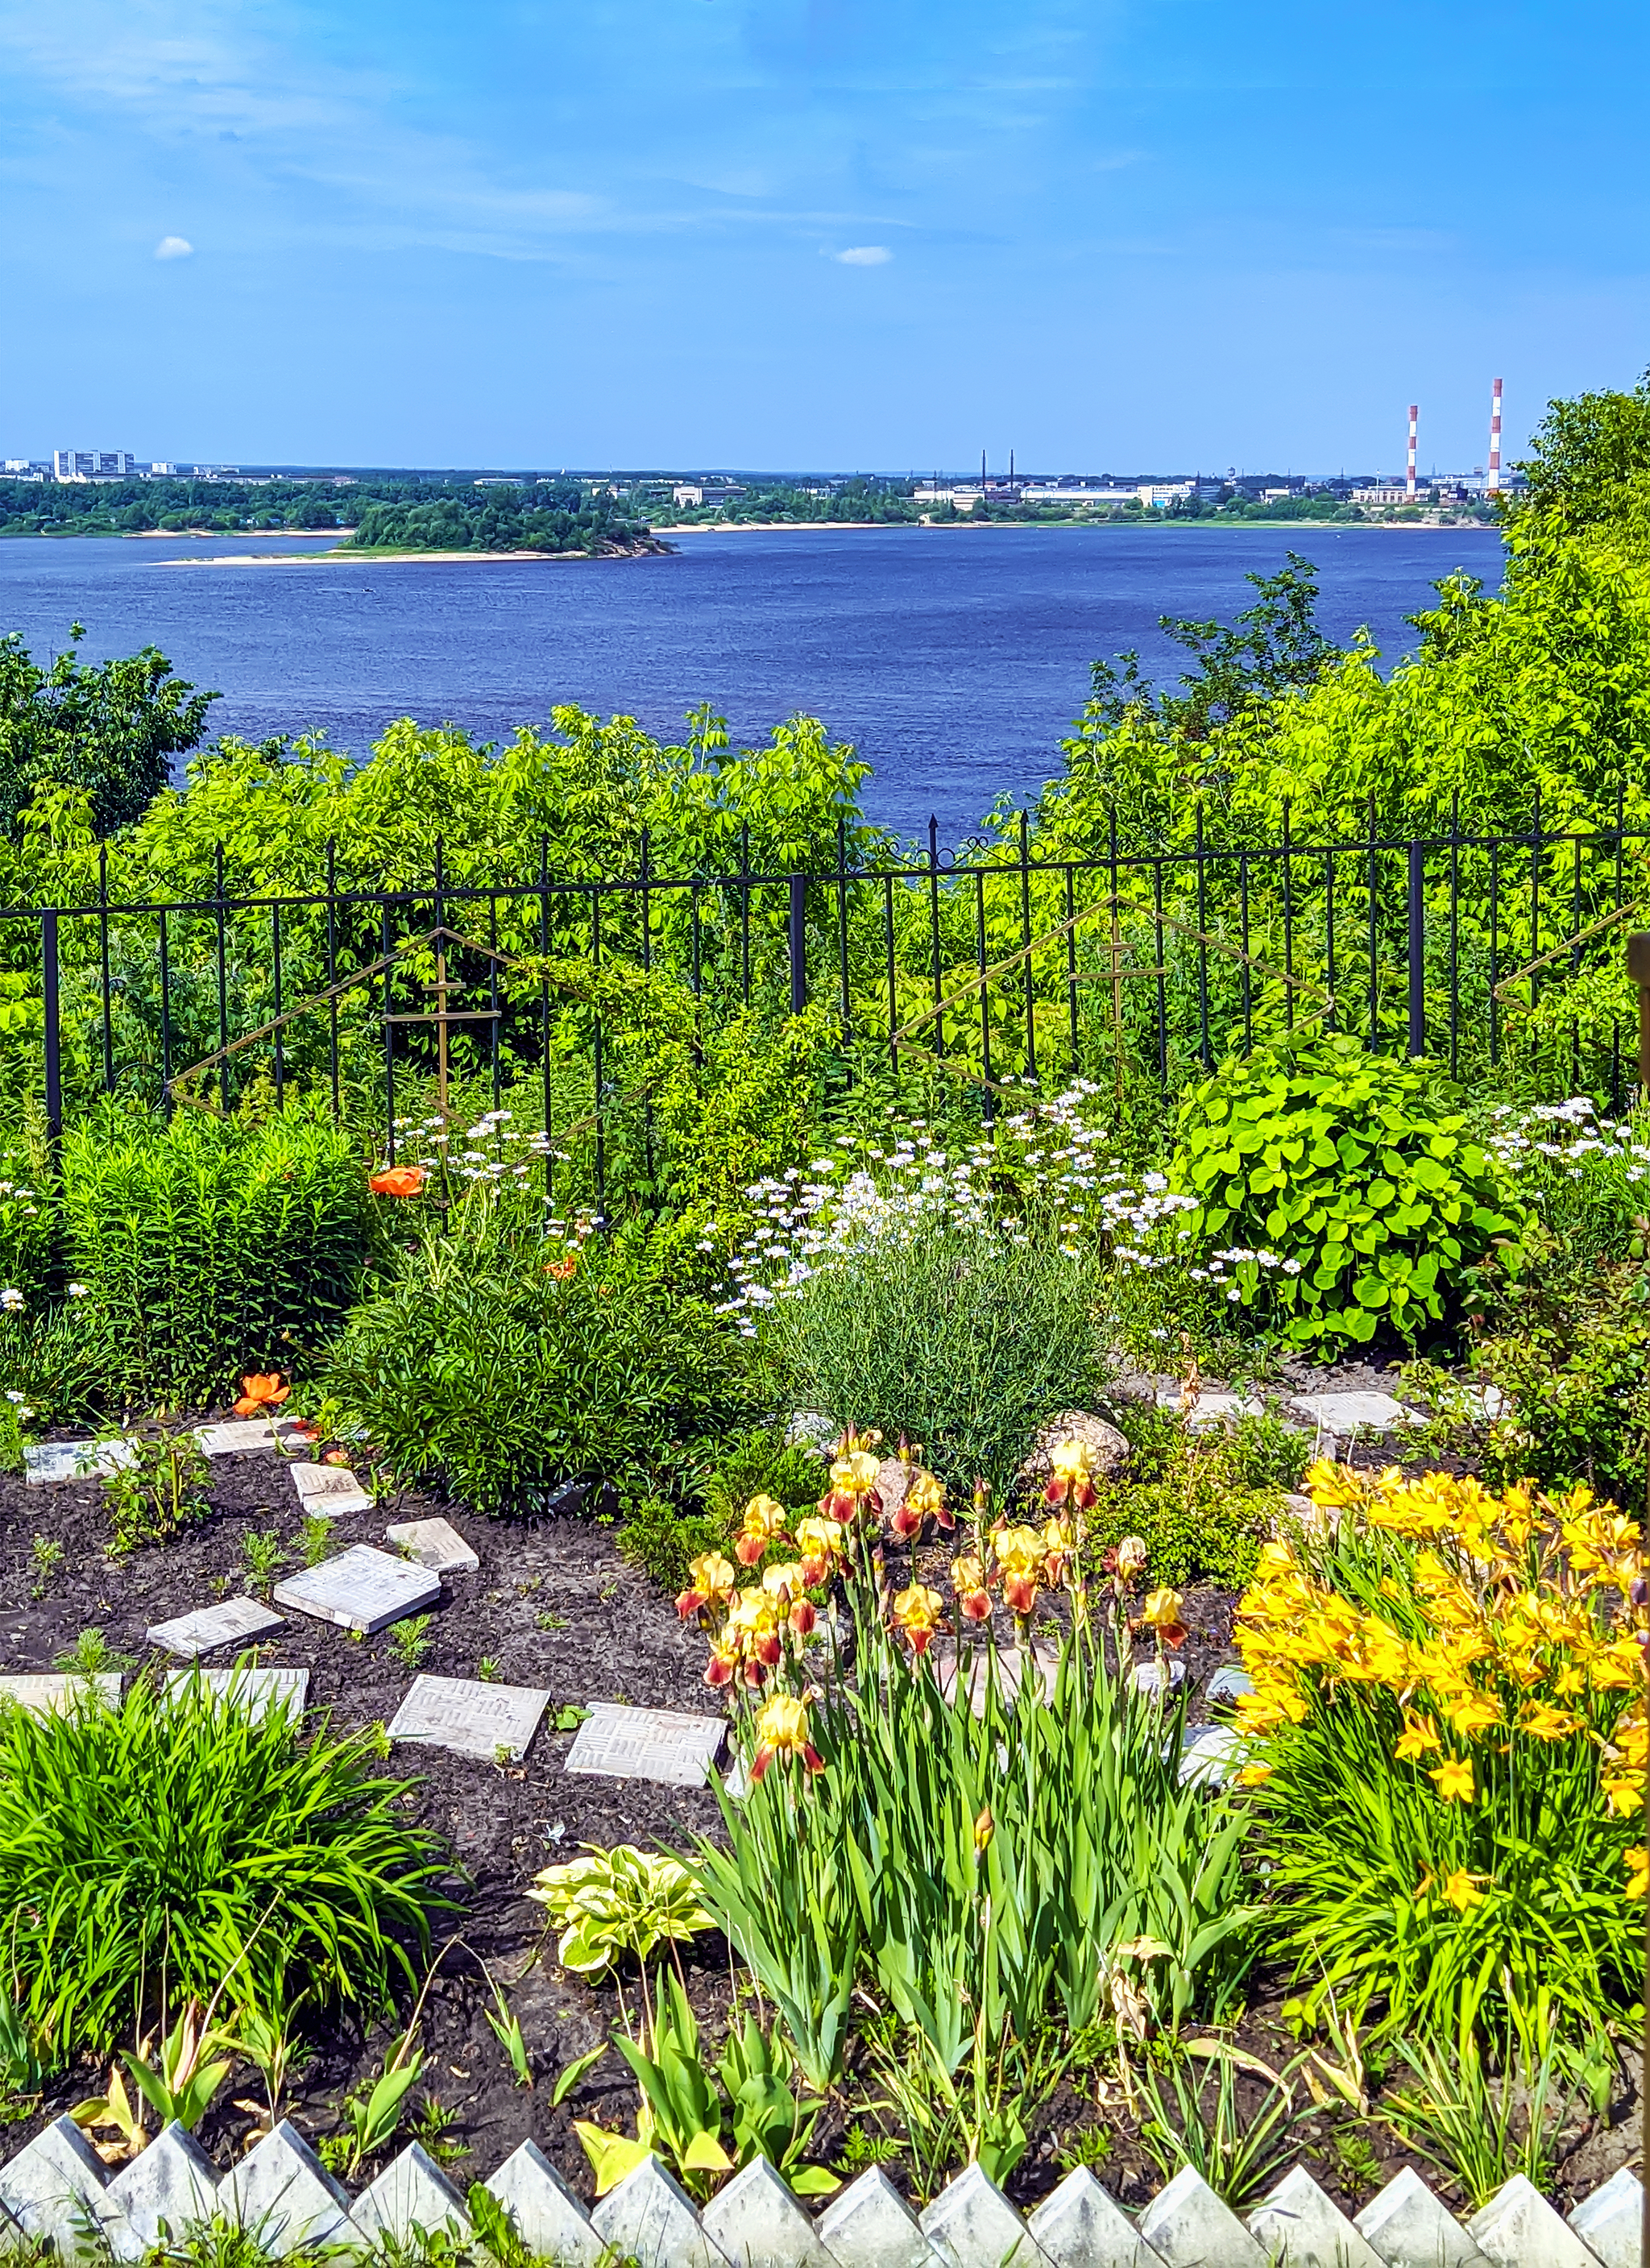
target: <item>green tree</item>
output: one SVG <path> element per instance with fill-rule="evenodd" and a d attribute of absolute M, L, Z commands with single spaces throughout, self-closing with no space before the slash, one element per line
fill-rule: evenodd
<path fill-rule="evenodd" d="M 168 779 L 170 758 L 199 744 L 216 692 L 203 692 L 174 677 L 170 661 L 153 647 L 95 666 L 82 665 L 77 650 L 85 630 L 75 622 L 69 649 L 43 668 L 33 661 L 18 632 L 0 637 L 0 824 L 15 836 L 20 814 L 47 782 L 80 789 L 90 799 L 95 826 L 102 835 L 135 822 Z"/>

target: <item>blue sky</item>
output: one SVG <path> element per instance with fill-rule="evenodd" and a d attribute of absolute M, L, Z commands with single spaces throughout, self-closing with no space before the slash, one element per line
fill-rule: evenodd
<path fill-rule="evenodd" d="M 0 0 L 0 442 L 8 454 L 89 445 L 252 462 L 920 468 L 1017 460 L 1033 468 L 1395 468 L 1409 400 L 1422 404 L 1422 461 L 1453 469 L 1483 461 L 1490 378 L 1503 373 L 1514 453 L 1550 394 L 1630 380 L 1650 358 L 1650 184 L 1642 111 L 1650 16 L 1623 0 Z"/>

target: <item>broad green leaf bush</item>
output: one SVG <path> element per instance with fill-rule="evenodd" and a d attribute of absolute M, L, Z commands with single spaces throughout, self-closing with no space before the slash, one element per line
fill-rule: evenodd
<path fill-rule="evenodd" d="M 1172 1185 L 1197 1202 L 1182 1220 L 1196 1247 L 1230 1266 L 1236 1297 L 1292 1344 L 1331 1355 L 1338 1346 L 1369 1344 L 1382 1329 L 1410 1343 L 1455 1319 L 1465 1271 L 1497 1237 L 1515 1233 L 1521 1216 L 1499 1162 L 1470 1133 L 1466 1115 L 1442 1099 L 1433 1075 L 1400 1059 L 1368 1054 L 1355 1039 L 1339 1035 L 1288 1050 L 1275 1048 L 1229 1063 L 1185 1100 L 1178 1116 Z"/>
<path fill-rule="evenodd" d="M 1581 1487 L 1550 1499 L 1514 1487 L 1496 1497 L 1469 1478 L 1359 1475 L 1326 1463 L 1312 1469 L 1307 1487 L 1325 1515 L 1322 1533 L 1269 1545 L 1238 1613 L 1238 1644 L 1256 1690 L 1238 1703 L 1239 1727 L 1251 1741 L 1260 1853 L 1274 1895 L 1278 1947 L 1293 1962 L 1309 2003 L 1332 1994 L 1344 2013 L 1386 2033 L 1460 2039 L 1479 2024 L 1524 2018 L 1543 1993 L 1573 2026 L 1631 2012 L 1642 1994 L 1646 1730 L 1638 1631 L 1645 1621 L 1627 1595 L 1642 1564 L 1638 1528 Z"/>
<path fill-rule="evenodd" d="M 343 1424 L 360 1425 L 402 1483 L 438 1481 L 475 1510 L 494 1518 L 527 1512 L 564 1480 L 607 1481 L 631 1498 L 678 1490 L 693 1463 L 689 1445 L 750 1422 L 749 1351 L 734 1329 L 682 1281 L 675 1233 L 636 1220 L 581 1243 L 545 1237 L 527 1198 L 497 1204 L 481 1189 L 458 1207 L 449 1233 L 430 1226 L 387 1288 L 357 1309 L 330 1354 L 323 1386 Z"/>
<path fill-rule="evenodd" d="M 89 1683 L 63 1711 L 38 1715 L 0 1703 L 0 1902 L 8 1967 L 29 2023 L 61 2058 L 148 2026 L 163 1992 L 209 1999 L 226 1978 L 225 2009 L 287 2010 L 306 1997 L 322 2009 L 343 2001 L 374 2015 L 395 1973 L 414 1979 L 409 1948 L 425 1948 L 448 1861 L 438 1838 L 410 1822 L 397 1804 L 406 1782 L 376 1775 L 377 1734 L 335 1735 L 323 1726 L 303 1742 L 278 1708 L 261 1719 L 194 1685 L 170 1693 L 156 1680 L 138 1675 L 116 1707 L 104 1707 Z"/>

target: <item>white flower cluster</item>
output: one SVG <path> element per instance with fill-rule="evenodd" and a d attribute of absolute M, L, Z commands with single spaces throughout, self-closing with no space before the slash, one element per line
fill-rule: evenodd
<path fill-rule="evenodd" d="M 24 1292 L 15 1287 L 0 1288 L 0 1310 L 8 1313 L 20 1313 L 26 1305 Z"/>
<path fill-rule="evenodd" d="M 19 1200 L 18 1218 L 34 1218 L 38 1213 L 38 1205 L 33 1202 L 38 1193 L 32 1189 L 6 1180 L 0 1180 L 0 1199 Z"/>
<path fill-rule="evenodd" d="M 1623 1164 L 1628 1182 L 1639 1182 L 1650 1175 L 1650 1149 L 1639 1140 L 1632 1123 L 1603 1119 L 1589 1097 L 1573 1096 L 1559 1103 L 1531 1106 L 1522 1109 L 1508 1105 L 1499 1106 L 1492 1114 L 1493 1123 L 1486 1146 L 1503 1166 L 1515 1175 L 1533 1169 L 1543 1160 L 1556 1161 L 1572 1179 L 1580 1179 L 1589 1158 L 1605 1158 Z"/>
<path fill-rule="evenodd" d="M 532 1169 L 532 1159 L 542 1156 L 549 1146 L 542 1132 L 529 1134 L 519 1155 L 506 1157 L 505 1146 L 516 1139 L 507 1133 L 514 1115 L 509 1110 L 499 1109 L 486 1112 L 457 1138 L 438 1116 L 422 1122 L 407 1119 L 395 1120 L 396 1131 L 409 1136 L 409 1147 L 427 1148 L 436 1154 L 404 1160 L 430 1172 L 444 1169 L 454 1180 L 475 1182 L 526 1180 Z M 473 1145 L 457 1152 L 451 1145 L 459 1138 L 470 1145 L 491 1143 L 496 1155 Z"/>
<path fill-rule="evenodd" d="M 1084 1123 L 1083 1108 L 1098 1089 L 1079 1081 L 1049 1103 L 1035 1104 L 1001 1121 L 994 1138 L 980 1138 L 953 1155 L 918 1119 L 880 1141 L 849 1134 L 837 1138 L 835 1152 L 748 1188 L 759 1223 L 731 1256 L 732 1292 L 718 1311 L 736 1316 L 744 1336 L 755 1336 L 755 1314 L 792 1293 L 820 1270 L 838 1267 L 866 1253 L 910 1245 L 924 1225 L 943 1221 L 964 1234 L 997 1231 L 1021 1248 L 1032 1241 L 1023 1216 L 1002 1211 L 991 1182 L 1011 1173 L 1026 1202 L 1050 1216 L 1063 1256 L 1074 1261 L 1082 1256 L 1079 1242 L 1101 1184 L 1094 1152 L 1104 1133 Z"/>

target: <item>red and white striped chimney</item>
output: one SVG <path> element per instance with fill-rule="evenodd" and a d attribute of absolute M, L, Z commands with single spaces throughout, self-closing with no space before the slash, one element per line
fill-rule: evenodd
<path fill-rule="evenodd" d="M 1501 377 L 1496 377 L 1493 381 L 1486 490 L 1491 494 L 1499 493 L 1501 486 L 1500 469 L 1503 382 Z"/>
<path fill-rule="evenodd" d="M 1410 502 L 1414 503 L 1418 493 L 1417 466 L 1418 405 L 1411 403 L 1409 407 L 1406 469 L 1406 497 Z"/>

